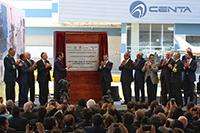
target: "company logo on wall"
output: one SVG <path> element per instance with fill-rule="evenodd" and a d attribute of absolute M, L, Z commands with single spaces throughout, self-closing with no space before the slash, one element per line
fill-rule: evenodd
<path fill-rule="evenodd" d="M 132 3 L 130 7 L 130 12 L 132 16 L 136 18 L 140 18 L 144 16 L 145 16 L 145 15 L 147 11 L 147 7 L 143 2 L 139 1 L 136 1 Z"/>
<path fill-rule="evenodd" d="M 183 13 L 187 12 L 192 13 L 191 9 L 189 7 L 185 6 L 149 6 L 149 8 L 148 8 L 147 7 L 145 3 L 141 1 L 137 1 L 133 2 L 130 6 L 130 13 L 133 17 L 137 18 L 141 18 L 145 16 L 147 12 L 147 10 L 147 8 L 149 13 L 150 11 L 150 13 L 155 12 L 153 13 L 157 12 L 162 13 L 166 12 L 164 13 L 168 12 L 179 13 Z"/>

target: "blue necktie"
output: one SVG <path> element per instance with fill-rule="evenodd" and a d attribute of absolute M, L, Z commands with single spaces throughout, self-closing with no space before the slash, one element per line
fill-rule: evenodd
<path fill-rule="evenodd" d="M 139 64 L 140 60 L 137 60 L 137 66 Z"/>

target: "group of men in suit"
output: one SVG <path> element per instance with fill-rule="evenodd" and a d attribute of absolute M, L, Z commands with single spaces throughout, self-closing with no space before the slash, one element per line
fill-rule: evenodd
<path fill-rule="evenodd" d="M 157 85 L 159 81 L 157 73 L 161 68 L 161 73 L 160 77 L 161 83 L 161 94 L 162 104 L 165 106 L 170 99 L 174 98 L 177 105 L 180 106 L 186 105 L 188 100 L 188 91 L 190 91 L 190 101 L 193 101 L 194 97 L 194 82 L 196 79 L 195 73 L 197 65 L 197 63 L 192 53 L 190 48 L 188 48 L 184 60 L 180 61 L 180 53 L 176 52 L 173 56 L 174 59 L 172 59 L 172 52 L 166 52 L 166 58 L 161 60 L 160 64 L 156 62 L 153 54 L 149 54 L 149 61 L 146 61 L 143 57 L 143 53 L 139 51 L 134 62 L 130 58 L 130 53 L 126 52 L 124 55 L 124 59 L 118 68 L 121 72 L 121 76 L 120 81 L 121 81 L 124 98 L 125 101 L 121 105 L 126 104 L 131 101 L 132 95 L 131 84 L 134 79 L 135 97 L 135 101 L 145 102 L 145 98 L 144 85 L 145 81 L 147 84 L 147 89 L 148 101 L 149 105 L 153 100 L 156 100 L 157 89 Z M 110 89 L 111 84 L 112 80 L 111 71 L 113 64 L 112 62 L 108 61 L 108 54 L 104 54 L 103 57 L 104 61 L 102 61 L 98 69 L 101 73 L 100 78 L 102 89 L 102 95 L 106 95 L 107 90 Z M 184 91 L 184 103 L 183 105 L 181 87 Z M 133 77 L 133 70 L 135 70 L 134 78 Z M 141 91 L 141 100 L 140 98 L 139 91 Z M 183 78 L 181 77 L 183 72 Z"/>

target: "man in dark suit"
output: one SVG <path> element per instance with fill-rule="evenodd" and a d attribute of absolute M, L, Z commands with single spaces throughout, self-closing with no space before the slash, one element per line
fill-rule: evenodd
<path fill-rule="evenodd" d="M 36 68 L 35 66 L 35 69 L 31 70 L 28 74 L 28 88 L 30 88 L 30 102 L 31 100 L 34 104 L 35 98 L 35 80 L 34 71 Z M 26 62 L 28 66 L 29 67 L 33 66 L 34 62 L 35 64 L 34 60 L 31 59 L 31 54 L 28 52 L 26 52 L 25 55 L 27 59 L 26 58 Z"/>
<path fill-rule="evenodd" d="M 26 118 L 28 122 L 33 119 L 36 119 L 37 118 L 37 114 L 32 113 L 33 105 L 34 104 L 30 101 L 28 102 L 26 102 L 23 107 L 24 111 L 25 112 L 21 114 L 20 117 L 22 117 Z"/>
<path fill-rule="evenodd" d="M 60 100 L 60 90 L 61 88 L 59 86 L 59 80 L 61 79 L 65 79 L 66 77 L 66 70 L 72 67 L 72 65 L 70 64 L 66 67 L 64 66 L 62 60 L 64 57 L 64 53 L 60 51 L 57 53 L 57 57 L 54 62 L 54 75 L 53 73 L 55 83 L 54 98 L 57 99 L 58 103 Z"/>
<path fill-rule="evenodd" d="M 29 68 L 26 62 L 26 59 L 25 54 L 21 54 L 20 57 L 20 61 L 18 60 L 20 64 L 22 61 L 23 65 L 19 67 L 18 68 L 18 76 L 17 81 L 19 84 L 19 107 L 22 107 L 24 103 L 26 103 L 28 100 L 28 76 L 29 72 L 35 68 L 36 63 L 32 66 Z"/>
<path fill-rule="evenodd" d="M 145 102 L 145 98 L 144 85 L 144 80 L 145 72 L 142 71 L 142 69 L 146 61 L 143 57 L 143 53 L 142 52 L 138 52 L 137 56 L 137 60 L 136 58 L 135 62 L 133 62 L 134 68 L 133 68 L 135 71 L 134 77 L 135 81 L 134 83 L 135 87 L 134 86 L 135 90 L 135 99 L 136 103 L 138 101 L 140 101 L 139 96 L 139 90 L 141 90 L 141 102 Z"/>
<path fill-rule="evenodd" d="M 75 122 L 75 120 L 73 116 L 74 115 L 68 114 L 64 117 L 65 128 L 61 129 L 62 133 L 73 132 L 73 128 L 72 128 Z"/>
<path fill-rule="evenodd" d="M 106 130 L 102 127 L 103 121 L 103 116 L 102 118 L 101 114 L 97 113 L 93 116 L 92 121 L 94 126 L 90 126 L 86 127 L 85 128 L 86 133 L 106 133 Z"/>
<path fill-rule="evenodd" d="M 197 66 L 197 61 L 192 59 L 192 55 L 193 56 L 191 52 L 188 51 L 186 55 L 186 60 L 183 61 L 184 67 L 184 74 L 183 81 L 184 97 L 184 103 L 185 101 L 184 105 L 187 105 L 188 97 L 188 85 L 190 89 L 190 91 L 189 89 L 190 93 L 190 101 L 193 102 L 194 96 L 194 81 L 196 81 L 196 77 L 195 73 Z"/>
<path fill-rule="evenodd" d="M 25 131 L 25 128 L 28 122 L 26 118 L 20 117 L 19 118 L 20 112 L 19 107 L 15 106 L 14 108 L 13 106 L 12 113 L 13 118 L 12 116 L 9 120 L 8 118 L 9 126 L 9 127 L 13 128 L 17 131 Z"/>
<path fill-rule="evenodd" d="M 48 57 L 46 52 L 42 52 L 41 55 L 42 60 L 41 58 L 37 63 L 37 67 L 38 71 L 37 80 L 39 83 L 39 100 L 41 105 L 45 105 L 45 104 L 48 100 L 48 92 L 49 94 L 48 82 L 51 81 L 50 76 L 50 71 L 52 68 L 51 66 L 53 65 L 50 63 L 49 62 L 47 59 Z"/>
<path fill-rule="evenodd" d="M 132 93 L 131 88 L 131 84 L 133 80 L 133 62 L 130 58 L 130 53 L 126 52 L 124 55 L 124 59 L 119 67 L 119 69 L 121 72 L 121 77 L 120 82 L 121 80 L 122 88 L 125 102 L 121 104 L 127 104 L 130 100 L 131 102 Z"/>
<path fill-rule="evenodd" d="M 161 62 L 159 66 L 159 69 L 162 69 L 160 77 L 161 83 L 161 87 L 162 105 L 166 106 L 164 105 L 166 105 L 168 101 L 167 98 L 167 94 L 169 94 L 169 99 L 170 97 L 170 84 L 171 70 L 168 66 L 168 64 L 173 64 L 174 62 L 174 60 L 170 57 L 172 57 L 172 53 L 170 51 L 166 53 L 166 58 L 161 60 Z"/>
<path fill-rule="evenodd" d="M 175 101 L 178 106 L 183 106 L 182 95 L 181 90 L 182 82 L 182 78 L 183 64 L 181 60 L 180 59 L 180 53 L 178 52 L 176 52 L 173 57 L 174 57 L 175 62 L 172 64 L 168 64 L 168 67 L 172 70 L 171 75 L 170 81 L 171 85 L 171 98 L 175 98 Z"/>
<path fill-rule="evenodd" d="M 105 61 L 101 61 L 101 64 L 99 68 L 98 69 L 99 72 L 101 72 L 100 79 L 102 90 L 102 94 L 105 95 L 107 94 L 107 90 L 111 88 L 111 84 L 112 80 L 111 71 L 113 64 L 112 62 L 108 61 L 108 54 L 104 53 L 106 54 L 103 54 L 103 60 Z"/>
<path fill-rule="evenodd" d="M 14 57 L 15 53 L 15 49 L 11 48 L 8 50 L 8 54 L 4 59 L 4 65 L 5 69 L 4 74 L 4 81 L 6 85 L 6 100 L 7 100 L 11 99 L 14 103 L 15 101 L 15 89 L 16 73 L 16 69 L 18 66 L 15 61 L 13 57 Z M 20 63 L 19 66 L 21 66 L 24 64 Z"/>
<path fill-rule="evenodd" d="M 192 50 L 189 46 L 186 50 L 186 53 L 187 55 L 187 52 L 192 52 Z M 182 56 L 182 61 L 186 59 L 186 55 L 183 55 L 185 56 Z M 194 56 L 191 57 L 193 58 L 191 59 L 196 60 L 196 57 Z"/>

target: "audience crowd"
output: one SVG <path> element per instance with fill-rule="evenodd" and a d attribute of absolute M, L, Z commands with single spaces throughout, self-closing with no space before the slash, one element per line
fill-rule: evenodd
<path fill-rule="evenodd" d="M 24 104 L 23 108 L 18 107 L 13 104 L 12 100 L 6 101 L 6 105 L 0 102 L 0 133 L 8 132 L 6 133 L 23 132 L 30 133 L 34 132 L 41 133 L 104 133 L 143 133 L 147 132 L 156 133 L 196 133 L 200 132 L 200 106 L 196 106 L 191 102 L 188 103 L 185 111 L 180 107 L 176 105 L 176 102 L 172 103 L 171 101 L 168 102 L 166 107 L 159 105 L 158 101 L 155 100 L 151 102 L 149 106 L 146 102 L 135 102 L 131 101 L 127 103 L 127 110 L 119 110 L 111 103 L 107 103 L 106 101 L 102 100 L 97 103 L 92 99 L 87 100 L 80 99 L 77 105 L 69 105 L 65 100 L 60 105 L 55 99 L 48 102 L 43 106 L 38 107 L 34 107 L 34 104 L 30 101 Z"/>

